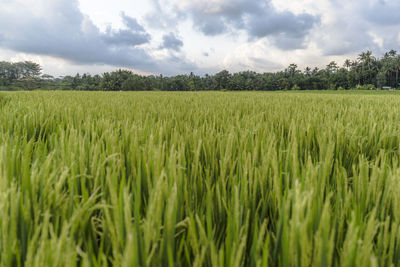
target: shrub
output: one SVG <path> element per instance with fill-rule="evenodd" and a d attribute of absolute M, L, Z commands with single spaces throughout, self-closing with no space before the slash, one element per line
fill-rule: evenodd
<path fill-rule="evenodd" d="M 300 87 L 296 84 L 292 86 L 291 90 L 300 90 Z"/>

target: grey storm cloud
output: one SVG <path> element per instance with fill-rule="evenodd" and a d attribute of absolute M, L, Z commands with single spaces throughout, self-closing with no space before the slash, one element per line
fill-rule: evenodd
<path fill-rule="evenodd" d="M 77 0 L 41 0 L 36 2 L 34 6 L 29 6 L 21 1 L 10 1 L 5 8 L 0 8 L 0 47 L 18 52 L 28 53 L 58 57 L 79 64 L 89 64 L 110 65 L 131 68 L 149 72 L 165 72 L 165 66 L 169 66 L 168 70 L 172 72 L 179 72 L 182 68 L 187 69 L 189 65 L 195 70 L 197 66 L 182 59 L 181 63 L 175 58 L 166 58 L 162 60 L 155 60 L 141 45 L 150 43 L 151 37 L 139 23 L 136 19 L 121 13 L 122 20 L 125 25 L 125 29 L 114 29 L 108 28 L 105 32 L 101 32 L 97 26 L 79 10 Z"/>
<path fill-rule="evenodd" d="M 325 4 L 332 5 L 328 11 L 323 11 L 312 14 L 306 12 L 296 13 L 275 8 L 270 0 L 231 0 L 209 1 L 195 1 L 183 0 L 175 3 L 169 0 L 151 0 L 157 8 L 153 15 L 147 17 L 149 25 L 158 21 L 164 21 L 156 26 L 166 29 L 179 25 L 180 21 L 188 19 L 192 21 L 194 29 L 207 36 L 215 36 L 225 34 L 234 34 L 241 30 L 248 34 L 249 41 L 256 39 L 267 38 L 271 44 L 283 50 L 303 49 L 312 41 L 316 44 L 323 54 L 328 56 L 355 53 L 368 49 L 380 52 L 384 50 L 399 46 L 400 6 L 400 0 L 356 0 L 352 1 L 342 0 L 328 0 Z M 382 46 L 378 45 L 371 33 L 377 33 L 384 41 Z M 329 13 L 330 18 L 335 17 L 329 21 L 321 19 Z"/>
<path fill-rule="evenodd" d="M 320 22 L 320 17 L 305 13 L 297 14 L 287 11 L 279 11 L 272 5 L 270 0 L 263 1 L 255 0 L 225 0 L 223 1 L 198 1 L 188 2 L 182 7 L 178 5 L 174 6 L 174 10 L 179 14 L 183 13 L 193 21 L 193 27 L 207 36 L 214 36 L 229 33 L 234 33 L 240 30 L 244 30 L 248 35 L 250 39 L 268 37 L 275 43 L 286 43 L 281 47 L 284 49 L 299 48 L 303 46 L 304 38 L 314 26 Z M 157 5 L 168 5 L 168 1 L 152 0 Z M 171 19 L 171 14 L 161 14 L 161 17 L 167 17 Z"/>
<path fill-rule="evenodd" d="M 179 39 L 176 37 L 174 33 L 168 33 L 170 34 L 165 34 L 163 37 L 163 42 L 160 48 L 173 49 L 171 50 L 179 51 L 183 45 L 183 42 Z"/>
<path fill-rule="evenodd" d="M 127 29 L 122 29 L 114 30 L 110 27 L 108 27 L 106 33 L 102 38 L 108 43 L 116 45 L 136 46 L 148 43 L 150 42 L 151 38 L 150 34 L 147 33 L 142 25 L 140 25 L 136 19 L 128 16 L 122 11 L 121 16 L 122 20 Z"/>
<path fill-rule="evenodd" d="M 208 17 L 210 18 L 204 19 L 204 17 L 200 18 L 195 18 L 194 20 L 195 24 L 195 28 L 196 28 L 206 35 L 210 36 L 214 36 L 225 33 L 228 29 L 224 22 L 222 18 L 215 17 L 213 16 Z"/>
<path fill-rule="evenodd" d="M 362 11 L 366 19 L 371 22 L 382 25 L 400 25 L 400 2 L 397 0 L 381 0 L 371 3 L 373 4 L 363 6 Z"/>
<path fill-rule="evenodd" d="M 308 32 L 318 20 L 314 17 L 308 14 L 294 15 L 293 13 L 289 12 L 274 13 L 269 11 L 264 13 L 257 16 L 253 16 L 248 19 L 246 26 L 252 36 L 263 37 L 271 35 L 275 35 L 284 34 L 289 37 L 293 37 L 297 38 L 302 37 L 308 33 Z"/>
<path fill-rule="evenodd" d="M 105 35 L 104 34 L 103 38 L 107 43 L 116 45 L 121 46 L 125 45 L 128 46 L 136 46 L 144 44 L 149 43 L 151 39 L 151 37 L 148 33 L 142 32 L 136 32 L 129 29 L 129 30 L 120 29 L 118 30 L 113 30 L 109 28 L 108 28 Z"/>
<path fill-rule="evenodd" d="M 123 19 L 123 23 L 131 30 L 132 30 L 136 32 L 140 32 L 144 33 L 145 31 L 144 27 L 138 23 L 139 22 L 135 19 L 137 18 L 133 18 L 126 15 L 125 12 L 121 12 L 121 18 Z"/>

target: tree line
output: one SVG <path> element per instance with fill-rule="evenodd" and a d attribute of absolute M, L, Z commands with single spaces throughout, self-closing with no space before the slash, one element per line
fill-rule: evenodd
<path fill-rule="evenodd" d="M 107 72 L 102 75 L 78 74 L 74 76 L 66 76 L 57 78 L 41 73 L 41 68 L 39 64 L 29 61 L 13 63 L 7 62 L 0 62 L 0 89 L 7 90 L 32 90 L 36 89 L 59 90 L 111 91 L 148 91 L 153 90 L 170 91 L 231 90 L 235 91 L 250 90 L 270 91 L 277 90 L 335 90 L 358 89 L 393 88 L 400 89 L 400 55 L 392 49 L 381 58 L 374 57 L 371 51 L 362 52 L 356 60 L 346 60 L 343 66 L 339 66 L 335 61 L 330 62 L 324 69 L 307 67 L 301 71 L 296 64 L 290 64 L 285 70 L 272 73 L 257 73 L 253 71 L 246 71 L 235 73 L 230 73 L 225 69 L 213 75 L 198 76 L 192 73 L 185 75 L 166 77 L 162 75 L 139 75 L 127 70 L 119 70 L 111 72 Z"/>

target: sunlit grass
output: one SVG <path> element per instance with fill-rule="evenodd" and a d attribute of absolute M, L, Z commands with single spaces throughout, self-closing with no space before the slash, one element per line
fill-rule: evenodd
<path fill-rule="evenodd" d="M 396 266 L 400 264 L 400 96 L 395 94 L 383 95 L 345 94 L 226 92 L 182 93 L 143 92 L 139 93 L 23 92 L 3 94 L 0 98 L 0 266 L 318 266 Z"/>

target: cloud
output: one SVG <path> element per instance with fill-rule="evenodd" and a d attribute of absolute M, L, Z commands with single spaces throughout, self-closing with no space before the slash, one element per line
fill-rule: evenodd
<path fill-rule="evenodd" d="M 165 30 L 166 29 L 170 30 L 172 29 L 176 29 L 177 25 L 186 18 L 186 14 L 180 10 L 176 8 L 176 6 L 172 4 L 170 0 L 145 0 L 150 2 L 152 6 L 152 11 L 145 15 L 146 24 L 153 28 Z"/>
<path fill-rule="evenodd" d="M 125 12 L 121 12 L 121 17 L 125 26 L 126 26 L 131 30 L 135 32 L 139 32 L 144 33 L 145 31 L 144 27 L 138 23 L 139 22 L 135 19 L 137 18 L 133 18 L 126 15 Z"/>
<path fill-rule="evenodd" d="M 289 12 L 274 13 L 268 12 L 264 12 L 257 16 L 252 16 L 247 23 L 247 27 L 251 36 L 264 37 L 270 35 L 282 34 L 283 33 L 289 36 L 293 36 L 298 37 L 304 36 L 312 27 L 316 21 L 315 17 L 307 14 L 295 15 Z"/>
<path fill-rule="evenodd" d="M 171 49 L 177 51 L 179 51 L 183 45 L 183 42 L 174 35 L 174 33 L 168 33 L 170 34 L 165 34 L 163 37 L 163 42 L 160 48 L 163 49 Z"/>
<path fill-rule="evenodd" d="M 164 67 L 169 66 L 168 71 L 180 72 L 181 67 L 186 68 L 188 63 L 168 57 L 156 58 L 141 46 L 150 42 L 151 36 L 136 19 L 121 13 L 122 19 L 125 25 L 125 29 L 114 29 L 108 28 L 105 32 L 101 32 L 97 26 L 87 17 L 83 15 L 79 9 L 77 0 L 42 0 L 33 2 L 33 0 L 11 1 L 5 7 L 0 9 L 0 48 L 7 49 L 19 52 L 50 56 L 67 60 L 80 64 L 89 64 L 110 65 L 135 69 L 148 72 L 164 72 Z"/>
<path fill-rule="evenodd" d="M 118 46 L 136 46 L 148 43 L 151 39 L 149 34 L 145 33 L 139 33 L 133 32 L 129 30 L 111 30 L 110 27 L 107 31 L 107 35 L 106 33 L 103 37 L 103 40 L 108 43 L 111 44 Z"/>
<path fill-rule="evenodd" d="M 362 9 L 361 9 L 365 19 L 371 22 L 378 24 L 387 26 L 392 25 L 400 25 L 400 18 L 399 14 L 400 10 L 400 2 L 396 0 L 378 0 L 380 1 L 375 1 L 368 5 L 363 5 Z"/>
<path fill-rule="evenodd" d="M 222 19 L 210 16 L 209 18 L 203 19 L 206 17 L 199 18 L 195 18 L 194 23 L 196 29 L 200 31 L 204 34 L 209 36 L 213 36 L 225 33 L 227 31 L 228 27 L 227 27 Z"/>
<path fill-rule="evenodd" d="M 260 39 L 254 42 L 243 44 L 239 46 L 231 53 L 225 57 L 222 63 L 221 68 L 230 70 L 236 72 L 246 70 L 252 70 L 260 72 L 264 72 L 281 70 L 284 66 L 281 61 L 285 58 L 280 54 L 284 52 L 275 49 L 268 48 L 271 46 L 268 40 Z"/>
<path fill-rule="evenodd" d="M 122 11 L 121 15 L 123 22 L 127 29 L 121 29 L 115 30 L 110 27 L 107 28 L 106 33 L 103 38 L 107 43 L 119 46 L 136 46 L 148 43 L 150 42 L 151 38 L 150 34 L 147 33 L 142 25 L 139 24 L 136 19 L 128 16 Z"/>
<path fill-rule="evenodd" d="M 331 60 L 342 61 L 345 57 L 356 58 L 361 51 L 372 50 L 377 57 L 389 50 L 398 48 L 400 44 L 400 2 L 396 0 L 356 0 L 352 1 L 338 0 L 207 0 L 136 0 L 140 2 L 115 5 L 115 9 L 107 10 L 99 5 L 93 6 L 93 10 L 85 10 L 90 18 L 81 12 L 77 0 L 0 0 L 0 49 L 33 56 L 40 55 L 48 58 L 61 59 L 80 70 L 84 67 L 93 66 L 100 69 L 116 67 L 130 68 L 148 73 L 162 73 L 168 75 L 196 71 L 203 73 L 206 68 L 217 71 L 224 68 L 234 71 L 249 69 L 263 71 L 277 70 L 293 62 L 297 63 L 301 66 L 318 64 L 321 68 Z M 146 2 L 147 13 L 136 7 Z M 101 20 L 97 18 L 108 11 L 110 16 Z M 216 51 L 209 50 L 216 46 Z M 121 12 L 121 8 L 128 13 Z M 136 15 L 131 17 L 127 13 Z"/>
<path fill-rule="evenodd" d="M 373 42 L 373 38 L 368 34 L 369 28 L 364 21 L 355 19 L 351 21 L 342 20 L 338 17 L 331 23 L 323 26 L 314 33 L 311 37 L 318 45 L 318 46 L 322 51 L 323 55 L 327 56 L 340 55 L 344 55 L 352 53 L 358 53 L 362 50 L 371 50 L 375 51 L 378 49 L 377 45 Z"/>
<path fill-rule="evenodd" d="M 324 22 L 313 30 L 309 37 L 312 42 L 316 43 L 324 56 L 348 55 L 357 54 L 363 51 L 370 50 L 378 56 L 391 49 L 396 48 L 399 44 L 396 39 L 396 34 L 399 33 L 400 19 L 398 15 L 400 12 L 400 3 L 396 0 L 377 0 L 363 1 L 359 0 L 351 1 L 330 0 L 326 2 L 326 8 L 323 12 L 325 17 Z"/>
<path fill-rule="evenodd" d="M 253 0 L 223 0 L 203 1 L 197 0 L 193 1 L 183 0 L 175 3 L 176 9 L 189 15 L 193 22 L 194 28 L 207 36 L 213 36 L 240 31 L 244 31 L 248 35 L 250 39 L 269 38 L 275 41 L 277 46 L 284 42 L 283 49 L 294 49 L 302 47 L 305 38 L 313 27 L 321 21 L 318 16 L 305 13 L 295 14 L 289 11 L 279 11 L 272 5 L 270 0 L 265 1 Z"/>

